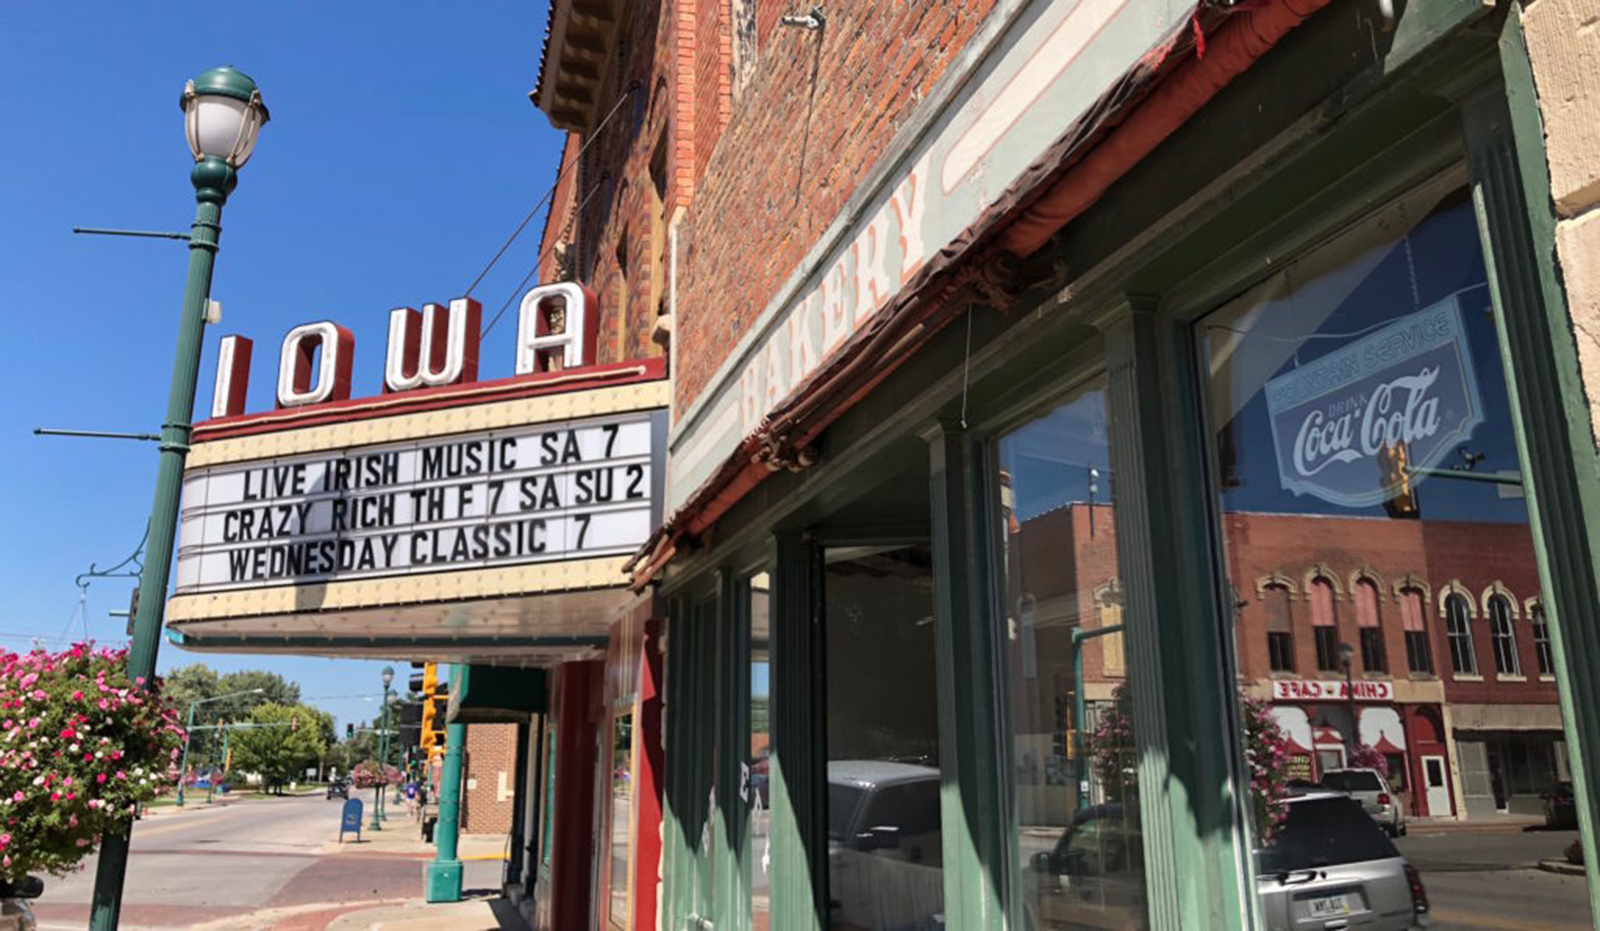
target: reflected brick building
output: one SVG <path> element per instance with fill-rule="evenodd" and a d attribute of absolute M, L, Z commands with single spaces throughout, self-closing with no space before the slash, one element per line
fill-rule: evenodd
<path fill-rule="evenodd" d="M 1236 613 L 1233 637 L 1241 691 L 1269 701 L 1293 748 L 1293 776 L 1311 781 L 1345 763 L 1352 732 L 1340 646 L 1349 645 L 1357 712 L 1356 743 L 1373 747 L 1388 758 L 1391 782 L 1413 816 L 1476 818 L 1541 812 L 1540 794 L 1554 781 L 1569 778 L 1548 630 L 1544 622 L 1532 537 L 1526 524 L 1228 512 L 1223 518 Z M 1072 629 L 1121 624 L 1113 507 L 1079 502 L 1013 523 L 1009 557 L 1032 567 L 1040 590 L 1007 592 L 1022 655 L 1068 656 L 1067 648 L 1046 646 L 1050 638 L 1070 638 Z M 1059 729 L 1016 751 L 1063 768 L 1071 754 L 1072 668 L 1038 669 L 1011 687 L 1053 714 Z M 1083 672 L 1090 721 L 1128 675 L 1119 634 L 1085 644 Z"/>

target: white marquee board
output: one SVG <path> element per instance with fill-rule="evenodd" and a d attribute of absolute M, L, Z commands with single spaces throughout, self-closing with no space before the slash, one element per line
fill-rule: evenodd
<path fill-rule="evenodd" d="M 600 557 L 634 552 L 659 521 L 665 412 L 643 412 L 230 464 L 192 470 L 185 475 L 176 589 L 183 594 Z"/>

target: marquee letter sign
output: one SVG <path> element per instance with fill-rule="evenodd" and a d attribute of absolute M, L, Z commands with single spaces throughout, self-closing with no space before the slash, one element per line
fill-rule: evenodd
<path fill-rule="evenodd" d="M 354 353 L 354 337 L 348 330 L 327 320 L 294 327 L 286 336 L 281 347 L 277 396 L 278 408 L 294 407 L 348 399 L 350 395 L 352 361 Z M 312 375 L 314 357 L 316 372 L 314 381 Z"/>
<path fill-rule="evenodd" d="M 423 387 L 435 387 L 476 380 L 481 310 L 480 304 L 472 298 L 459 298 L 451 302 L 448 309 L 434 303 L 425 304 L 421 314 L 407 306 L 391 310 L 384 382 L 386 392 L 398 392 Z"/>
<path fill-rule="evenodd" d="M 426 303 L 421 312 L 402 306 L 391 311 L 382 391 L 388 393 L 474 382 L 478 376 L 482 305 L 466 296 L 444 305 Z M 563 282 L 535 287 L 524 296 L 519 313 L 515 373 L 521 375 L 578 368 L 595 364 L 600 309 L 593 293 L 580 283 Z M 277 408 L 292 408 L 348 399 L 351 395 L 351 372 L 355 341 L 350 331 L 327 320 L 295 326 L 286 336 L 280 350 L 276 396 Z M 246 337 L 230 335 L 222 338 L 212 404 L 212 417 L 236 416 L 244 413 L 252 345 Z"/>
<path fill-rule="evenodd" d="M 244 412 L 253 344 L 251 340 L 243 336 L 232 335 L 221 338 L 219 353 L 212 407 L 212 417 L 236 416 Z"/>
<path fill-rule="evenodd" d="M 1429 469 L 1484 421 L 1483 408 L 1459 306 L 1454 296 L 1398 320 L 1265 383 L 1265 392 L 1282 488 L 1349 508 L 1377 505 L 1392 495 L 1398 480 L 1385 482 L 1379 456 L 1387 447 L 1403 446 L 1412 468 Z"/>
<path fill-rule="evenodd" d="M 654 528 L 664 453 L 665 410 L 646 411 L 579 420 L 540 423 L 501 430 L 201 467 L 186 473 L 176 575 L 179 594 L 621 555 L 635 550 Z"/>
<path fill-rule="evenodd" d="M 575 282 L 562 282 L 536 287 L 526 294 L 520 305 L 517 342 L 516 374 L 575 368 L 593 363 L 598 333 L 598 314 L 594 295 L 586 286 Z"/>

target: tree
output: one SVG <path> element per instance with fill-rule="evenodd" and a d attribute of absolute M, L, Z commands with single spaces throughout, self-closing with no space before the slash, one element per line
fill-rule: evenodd
<path fill-rule="evenodd" d="M 307 706 L 269 703 L 257 706 L 251 713 L 247 723 L 256 726 L 239 728 L 230 737 L 233 769 L 260 774 L 266 787 L 279 787 L 300 775 L 306 768 L 319 764 L 324 747 L 317 718 L 324 713 Z"/>

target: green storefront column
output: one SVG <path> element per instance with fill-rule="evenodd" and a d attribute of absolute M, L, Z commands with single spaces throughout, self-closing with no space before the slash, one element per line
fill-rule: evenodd
<path fill-rule="evenodd" d="M 818 931 L 827 926 L 827 889 L 828 873 L 824 682 L 826 656 L 820 612 L 821 597 L 819 553 L 809 538 L 800 532 L 778 533 L 772 582 L 770 666 L 772 705 L 769 769 L 770 825 L 772 847 L 771 920 L 774 931 Z"/>
<path fill-rule="evenodd" d="M 436 859 L 427 865 L 425 872 L 425 902 L 455 902 L 461 900 L 463 866 L 457 855 L 463 758 L 466 725 L 452 722 L 446 729 L 446 750 L 441 774 L 438 818 L 435 828 Z M 456 663 L 452 665 L 452 695 L 460 692 L 465 664 Z"/>
<path fill-rule="evenodd" d="M 1511 5 L 1497 35 L 1501 78 L 1464 103 L 1463 113 L 1473 198 L 1478 217 L 1512 409 L 1551 640 L 1586 869 L 1591 913 L 1600 916 L 1600 866 L 1596 862 L 1596 816 L 1600 811 L 1600 539 L 1600 465 L 1571 316 L 1556 259 L 1555 226 L 1541 117 L 1517 4 Z"/>
<path fill-rule="evenodd" d="M 930 451 L 930 481 L 941 786 L 941 813 L 946 926 L 955 929 L 1005 928 L 1002 892 L 1010 818 L 1002 810 L 1003 736 L 996 727 L 995 704 L 1004 693 L 997 680 L 988 540 L 985 501 L 982 449 L 958 423 L 945 421 L 924 435 Z"/>
<path fill-rule="evenodd" d="M 1115 486 L 1117 550 L 1124 593 L 1124 636 L 1135 723 L 1148 908 L 1153 929 L 1242 927 L 1237 810 L 1231 792 L 1236 700 L 1226 681 L 1220 606 L 1210 560 L 1204 437 L 1199 427 L 1192 333 L 1187 326 L 1159 316 L 1149 301 L 1129 298 L 1124 315 L 1106 331 L 1110 457 Z"/>

